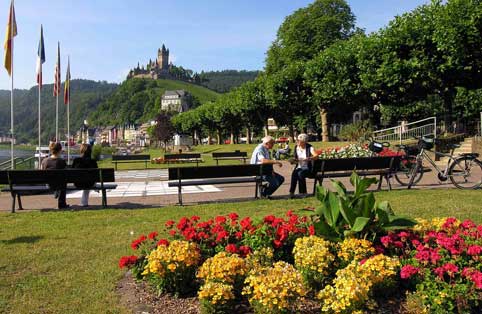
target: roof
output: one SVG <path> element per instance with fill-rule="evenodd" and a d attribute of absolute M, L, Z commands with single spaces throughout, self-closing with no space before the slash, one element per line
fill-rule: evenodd
<path fill-rule="evenodd" d="M 163 93 L 163 97 L 166 96 L 179 96 L 181 97 L 186 96 L 187 92 L 184 90 L 166 90 L 164 94 Z"/>

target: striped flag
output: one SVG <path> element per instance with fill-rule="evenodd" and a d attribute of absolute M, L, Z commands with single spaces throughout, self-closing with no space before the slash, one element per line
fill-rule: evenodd
<path fill-rule="evenodd" d="M 58 51 L 57 62 L 55 68 L 55 73 L 53 91 L 53 96 L 57 96 L 60 94 L 61 86 L 61 77 L 60 58 L 60 43 L 58 43 Z"/>
<path fill-rule="evenodd" d="M 70 57 L 68 60 L 68 64 L 67 69 L 66 76 L 64 84 L 64 104 L 68 105 L 70 102 L 70 81 L 71 77 L 70 72 Z"/>
<path fill-rule="evenodd" d="M 40 89 L 42 86 L 42 65 L 45 61 L 45 53 L 43 35 L 43 28 L 41 24 L 41 28 L 40 39 L 38 49 L 37 68 L 36 70 L 37 74 L 37 82 Z"/>
<path fill-rule="evenodd" d="M 17 34 L 17 28 L 15 16 L 14 5 L 13 0 L 11 2 L 7 27 L 4 45 L 5 52 L 4 59 L 4 65 L 9 75 L 11 75 L 12 69 L 13 39 Z"/>

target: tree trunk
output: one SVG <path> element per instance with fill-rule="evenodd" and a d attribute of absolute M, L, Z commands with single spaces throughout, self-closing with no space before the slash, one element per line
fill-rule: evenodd
<path fill-rule="evenodd" d="M 443 93 L 442 98 L 443 96 L 444 110 L 444 116 L 445 130 L 447 131 L 451 131 L 452 124 L 453 104 L 456 93 L 457 92 L 453 89 L 449 89 L 449 90 Z"/>
<path fill-rule="evenodd" d="M 294 128 L 294 127 L 291 123 L 289 126 L 289 139 L 291 143 L 294 143 L 295 142 L 294 137 L 295 139 Z"/>
<path fill-rule="evenodd" d="M 230 144 L 233 145 L 234 143 L 234 137 L 235 139 L 234 135 L 234 131 L 232 130 L 231 130 L 230 137 Z"/>
<path fill-rule="evenodd" d="M 196 130 L 193 130 L 192 137 L 192 145 L 195 146 L 196 144 Z"/>
<path fill-rule="evenodd" d="M 322 134 L 322 141 L 324 142 L 328 142 L 329 140 L 329 127 L 328 116 L 328 112 L 325 107 L 320 107 L 320 114 L 322 131 L 321 136 Z"/>
<path fill-rule="evenodd" d="M 220 145 L 221 143 L 221 131 L 219 130 L 218 129 L 216 133 L 217 141 L 217 145 Z"/>
<path fill-rule="evenodd" d="M 208 142 L 208 143 L 206 144 L 211 145 L 211 133 L 209 133 L 207 138 Z"/>
<path fill-rule="evenodd" d="M 251 132 L 248 126 L 246 129 L 246 142 L 247 144 L 251 144 Z"/>

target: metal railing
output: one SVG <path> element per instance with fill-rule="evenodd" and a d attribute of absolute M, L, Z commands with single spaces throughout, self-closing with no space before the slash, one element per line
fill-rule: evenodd
<path fill-rule="evenodd" d="M 35 167 L 35 161 L 38 159 L 35 157 L 30 157 L 26 158 L 18 157 L 14 157 L 13 169 L 34 169 Z M 7 160 L 7 161 L 0 163 L 0 170 L 12 170 L 11 159 Z"/>
<path fill-rule="evenodd" d="M 436 117 L 432 117 L 424 119 L 418 121 L 407 123 L 403 122 L 397 126 L 385 129 L 374 131 L 372 135 L 373 139 L 379 141 L 386 141 L 390 142 L 395 141 L 399 141 L 400 145 L 404 140 L 410 140 L 414 137 L 428 136 L 430 135 L 436 138 L 437 121 Z"/>

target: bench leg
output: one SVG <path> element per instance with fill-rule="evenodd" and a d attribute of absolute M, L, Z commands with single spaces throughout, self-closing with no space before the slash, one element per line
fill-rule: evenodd
<path fill-rule="evenodd" d="M 105 208 L 107 207 L 107 200 L 106 193 L 106 189 L 102 189 L 102 207 Z"/>
<path fill-rule="evenodd" d="M 145 161 L 145 169 L 147 169 L 147 161 Z"/>
<path fill-rule="evenodd" d="M 21 195 L 19 194 L 17 194 L 17 197 L 19 210 L 23 210 L 23 208 L 21 200 Z"/>
<path fill-rule="evenodd" d="M 378 189 L 378 191 L 381 190 L 382 183 L 383 179 L 383 175 L 380 175 L 378 185 L 377 191 Z"/>
<path fill-rule="evenodd" d="M 313 195 L 316 195 L 317 179 L 315 176 L 314 180 L 313 191 Z"/>
<path fill-rule="evenodd" d="M 392 190 L 390 179 L 390 177 L 388 174 L 385 176 L 389 189 L 390 190 Z"/>
<path fill-rule="evenodd" d="M 258 191 L 259 187 L 259 183 L 257 180 L 255 188 L 255 199 L 258 199 Z"/>
<path fill-rule="evenodd" d="M 12 205 L 11 212 L 14 213 L 15 213 L 15 209 L 16 195 L 14 194 L 12 194 Z"/>
<path fill-rule="evenodd" d="M 114 163 L 115 170 L 117 170 L 117 162 Z"/>
<path fill-rule="evenodd" d="M 181 205 L 183 205 L 182 200 L 182 187 L 180 184 L 178 187 L 178 197 L 179 205 L 183 206 Z"/>

